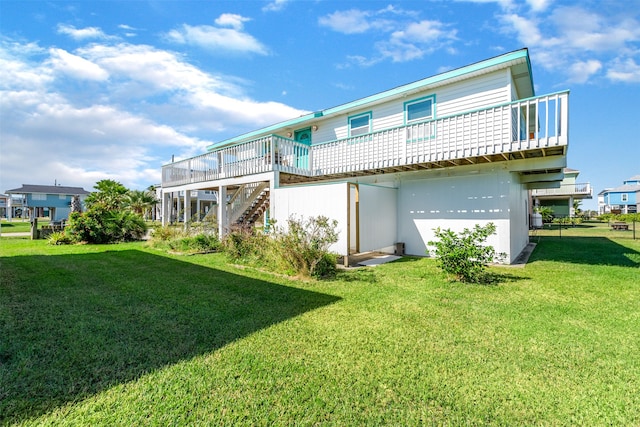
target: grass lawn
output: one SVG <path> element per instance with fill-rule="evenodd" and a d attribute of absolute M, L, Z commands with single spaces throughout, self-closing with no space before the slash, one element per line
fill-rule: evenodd
<path fill-rule="evenodd" d="M 407 258 L 377 267 L 342 272 L 332 281 L 299 281 L 227 264 L 222 255 L 172 256 L 146 248 L 143 244 L 51 246 L 24 238 L 0 238 L 0 424 L 37 425 L 397 425 L 640 425 L 640 241 L 587 233 L 582 236 L 534 236 L 538 244 L 526 268 L 497 267 L 492 270 L 503 279 L 490 287 L 447 282 L 431 258 Z"/>
<path fill-rule="evenodd" d="M 0 232 L 3 233 L 30 232 L 31 230 L 31 223 L 29 219 L 17 219 L 13 218 L 11 222 L 4 219 L 0 220 Z M 49 224 L 49 218 L 38 218 L 38 226 L 39 228 L 43 225 Z"/>

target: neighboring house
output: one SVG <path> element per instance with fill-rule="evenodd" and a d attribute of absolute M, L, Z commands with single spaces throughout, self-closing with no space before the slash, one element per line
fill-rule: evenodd
<path fill-rule="evenodd" d="M 487 240 L 496 250 L 507 254 L 506 262 L 512 262 L 529 243 L 529 189 L 555 187 L 563 179 L 568 143 L 568 91 L 536 97 L 528 49 L 521 49 L 331 108 L 310 113 L 215 144 L 205 154 L 164 165 L 162 172 L 163 202 L 163 223 L 170 219 L 171 199 L 186 190 L 183 207 L 187 218 L 191 216 L 190 190 L 212 190 L 218 193 L 217 214 L 219 230 L 222 236 L 235 224 L 250 224 L 263 218 L 275 219 L 283 227 L 291 216 L 304 217 L 323 215 L 338 221 L 339 241 L 330 249 L 342 255 L 375 250 L 389 252 L 403 247 L 407 254 L 423 255 L 438 226 L 456 231 L 493 222 L 498 232 Z"/>
<path fill-rule="evenodd" d="M 605 196 L 604 196 L 607 191 L 611 190 L 611 188 L 607 188 L 598 193 L 597 198 L 598 196 L 598 214 L 601 215 L 610 212 L 608 211 L 609 207 L 605 204 Z"/>
<path fill-rule="evenodd" d="M 591 199 L 593 195 L 590 183 L 578 183 L 577 180 L 580 171 L 568 168 L 563 169 L 564 178 L 556 188 L 549 188 L 535 189 L 531 190 L 531 194 L 533 207 L 539 206 L 551 208 L 555 217 L 575 217 L 574 201 L 586 199 Z"/>
<path fill-rule="evenodd" d="M 0 218 L 7 218 L 8 209 L 9 203 L 9 196 L 4 194 L 0 194 Z"/>
<path fill-rule="evenodd" d="M 640 175 L 636 175 L 624 181 L 622 186 L 617 187 L 605 190 L 602 191 L 603 204 L 601 213 L 619 213 L 623 214 L 632 213 L 637 213 L 640 209 Z"/>
<path fill-rule="evenodd" d="M 51 221 L 59 221 L 68 218 L 71 208 L 71 201 L 74 196 L 79 196 L 82 202 L 89 192 L 80 187 L 71 187 L 55 185 L 54 186 L 40 185 L 33 185 L 23 184 L 22 187 L 6 191 L 7 195 L 16 196 L 21 200 L 22 209 L 28 211 L 28 217 L 49 217 Z M 22 216 L 27 216 L 23 211 Z M 10 213 L 13 210 L 9 209 Z"/>

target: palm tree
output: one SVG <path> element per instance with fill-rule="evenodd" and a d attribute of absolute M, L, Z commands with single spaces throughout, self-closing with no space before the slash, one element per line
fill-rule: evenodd
<path fill-rule="evenodd" d="M 98 181 L 94 187 L 97 191 L 91 193 L 85 200 L 85 205 L 89 208 L 96 207 L 100 207 L 108 211 L 122 209 L 128 189 L 120 183 L 112 180 L 106 179 L 104 180 Z"/>
<path fill-rule="evenodd" d="M 146 217 L 149 210 L 155 206 L 158 202 L 154 193 L 148 190 L 147 191 L 137 190 L 130 190 L 127 194 L 126 200 L 126 204 L 129 209 L 138 215 Z"/>

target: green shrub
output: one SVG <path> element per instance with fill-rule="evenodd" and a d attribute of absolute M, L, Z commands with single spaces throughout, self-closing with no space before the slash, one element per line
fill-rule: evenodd
<path fill-rule="evenodd" d="M 238 261 L 262 264 L 265 259 L 268 258 L 268 253 L 270 246 L 267 235 L 258 232 L 252 227 L 235 227 L 222 239 L 221 246 L 229 258 L 234 261 Z"/>
<path fill-rule="evenodd" d="M 137 240 L 141 239 L 146 232 L 147 227 L 142 217 L 130 211 L 120 211 L 106 210 L 100 207 L 94 207 L 83 213 L 74 212 L 70 214 L 69 223 L 65 231 L 73 241 L 99 244 L 121 242 Z"/>
<path fill-rule="evenodd" d="M 329 246 L 338 241 L 338 234 L 336 230 L 337 220 L 331 220 L 324 216 L 308 217 L 307 220 L 290 217 L 287 221 L 288 226 L 286 231 L 274 226 L 275 238 L 277 243 L 277 247 L 286 266 L 303 276 L 321 277 L 335 273 L 336 258 L 329 253 Z"/>
<path fill-rule="evenodd" d="M 173 251 L 184 253 L 191 253 L 214 252 L 220 250 L 220 242 L 218 238 L 216 230 L 212 228 L 206 228 L 199 225 L 195 226 L 189 225 L 187 228 L 174 226 L 168 226 L 158 227 L 153 230 L 148 245 L 154 248 Z"/>
<path fill-rule="evenodd" d="M 57 231 L 59 232 L 54 232 L 49 235 L 47 239 L 47 243 L 51 245 L 62 245 L 74 243 L 70 236 L 69 236 L 63 231 Z"/>
<path fill-rule="evenodd" d="M 494 260 L 503 258 L 505 254 L 497 254 L 492 246 L 483 245 L 488 236 L 495 234 L 496 227 L 492 222 L 483 227 L 477 224 L 472 230 L 466 228 L 458 234 L 448 229 L 443 230 L 438 227 L 434 230 L 436 237 L 440 240 L 427 242 L 429 246 L 435 247 L 435 254 L 439 266 L 445 273 L 455 275 L 457 280 L 469 283 L 480 283 L 489 281 L 490 277 L 486 273 L 486 265 Z"/>
<path fill-rule="evenodd" d="M 211 235 L 198 234 L 193 236 L 187 236 L 177 239 L 171 240 L 168 244 L 169 248 L 175 251 L 186 253 L 191 253 L 214 252 L 218 250 L 220 246 L 217 236 Z"/>

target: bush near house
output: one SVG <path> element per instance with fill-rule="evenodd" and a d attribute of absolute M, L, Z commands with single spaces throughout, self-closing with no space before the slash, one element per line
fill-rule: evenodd
<path fill-rule="evenodd" d="M 111 180 L 101 180 L 94 187 L 97 191 L 93 192 L 86 198 L 85 203 L 87 209 L 85 213 L 75 212 L 70 213 L 68 225 L 63 232 L 71 242 L 81 242 L 101 244 L 139 240 L 143 237 L 147 230 L 147 226 L 141 214 L 137 213 L 129 203 L 129 190 L 118 182 Z M 66 240 L 56 237 L 56 243 L 61 243 Z"/>
<path fill-rule="evenodd" d="M 505 254 L 497 254 L 493 246 L 483 245 L 489 235 L 495 234 L 496 227 L 492 222 L 483 227 L 477 224 L 472 230 L 465 228 L 461 233 L 456 233 L 448 229 L 443 230 L 439 227 L 434 230 L 436 237 L 440 240 L 427 242 L 429 246 L 435 247 L 435 254 L 439 266 L 445 273 L 454 275 L 460 282 L 475 283 L 484 283 L 489 282 L 491 277 L 485 272 L 487 264 L 497 259 L 503 258 Z"/>
<path fill-rule="evenodd" d="M 279 227 L 274 225 L 271 233 L 264 233 L 253 228 L 235 228 L 222 240 L 222 247 L 231 260 L 260 266 L 275 271 L 281 271 L 291 275 L 299 275 L 303 277 L 325 277 L 332 276 L 336 271 L 336 256 L 329 252 L 329 247 L 339 239 L 336 229 L 337 221 L 323 216 L 305 218 L 288 218 L 286 228 Z"/>

